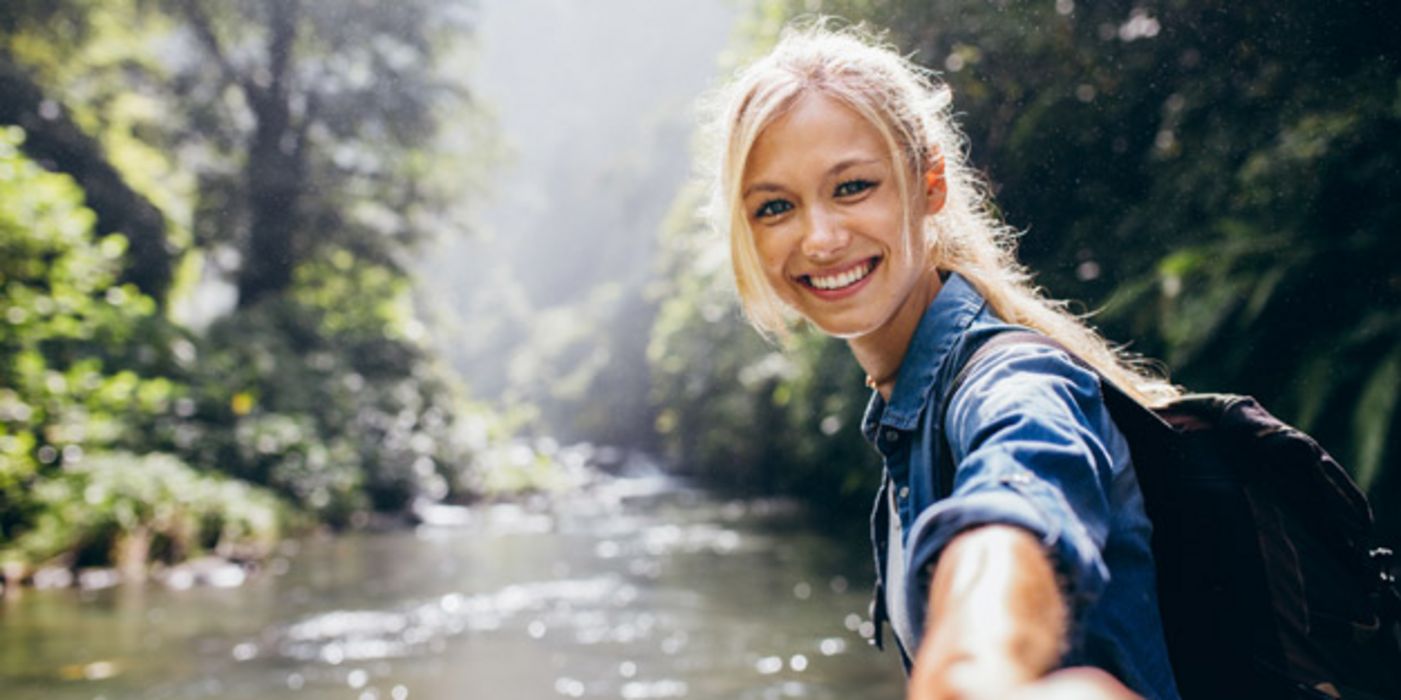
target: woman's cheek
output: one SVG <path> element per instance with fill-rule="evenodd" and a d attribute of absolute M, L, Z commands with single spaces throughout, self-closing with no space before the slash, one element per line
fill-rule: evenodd
<path fill-rule="evenodd" d="M 766 280 L 770 287 L 779 297 L 784 302 L 790 306 L 796 306 L 797 300 L 786 275 L 780 267 L 776 269 L 766 266 L 765 272 Z"/>
<path fill-rule="evenodd" d="M 781 238 L 782 231 L 767 231 L 765 235 L 757 242 L 756 247 L 760 262 L 768 282 L 777 290 L 782 289 L 785 276 L 786 256 Z"/>

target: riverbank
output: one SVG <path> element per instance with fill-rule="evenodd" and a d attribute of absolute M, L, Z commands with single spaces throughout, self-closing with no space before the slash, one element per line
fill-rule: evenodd
<path fill-rule="evenodd" d="M 467 503 L 451 503 L 418 497 L 398 512 L 362 512 L 349 517 L 346 528 L 330 528 L 263 488 L 233 479 L 196 472 L 170 456 L 115 454 L 84 460 L 47 483 L 36 501 L 48 511 L 35 528 L 0 547 L 0 595 L 20 595 L 24 589 L 75 589 L 94 592 L 120 585 L 152 583 L 178 591 L 198 586 L 232 588 L 261 573 L 270 560 L 277 567 L 279 545 L 287 538 L 359 532 L 407 530 L 416 527 L 467 527 L 481 514 L 504 504 L 540 513 L 555 509 L 555 501 L 617 498 L 612 486 L 621 478 L 660 474 L 658 467 L 642 452 L 587 443 L 562 445 L 548 438 L 506 440 L 480 450 L 469 474 Z"/>

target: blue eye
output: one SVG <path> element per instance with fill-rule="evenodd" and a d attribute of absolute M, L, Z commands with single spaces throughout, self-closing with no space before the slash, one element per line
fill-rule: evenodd
<path fill-rule="evenodd" d="M 834 192 L 834 196 L 839 197 L 847 197 L 855 195 L 874 187 L 876 183 L 868 180 L 858 179 L 854 179 L 840 183 L 836 188 Z"/>
<path fill-rule="evenodd" d="M 778 199 L 773 199 L 765 202 L 756 210 L 754 216 L 759 219 L 776 216 L 790 211 L 794 206 L 786 200 Z"/>

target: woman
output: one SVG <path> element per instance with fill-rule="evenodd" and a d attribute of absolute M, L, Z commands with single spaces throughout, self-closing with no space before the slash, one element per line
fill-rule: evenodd
<path fill-rule="evenodd" d="M 872 524 L 878 564 L 876 622 L 889 621 L 910 672 L 910 697 L 1177 698 L 1157 611 L 1148 523 L 1125 441 L 1104 407 L 1097 377 L 1059 350 L 1037 344 L 1000 345 L 971 370 L 952 397 L 944 397 L 952 378 L 983 341 L 1010 327 L 1029 327 L 1051 336 L 1140 399 L 1150 402 L 1174 395 L 1174 388 L 1118 357 L 1096 333 L 1041 294 L 1013 258 L 1012 233 L 996 216 L 964 155 L 959 134 L 950 117 L 950 92 L 925 71 L 853 30 L 835 31 L 819 25 L 787 31 L 773 51 L 743 71 L 725 93 L 719 125 L 720 158 L 714 209 L 729 236 L 735 280 L 748 318 L 763 332 L 782 335 L 795 315 L 848 343 L 874 391 L 862 426 L 887 467 Z M 939 460 L 955 466 L 952 494 L 940 493 Z"/>

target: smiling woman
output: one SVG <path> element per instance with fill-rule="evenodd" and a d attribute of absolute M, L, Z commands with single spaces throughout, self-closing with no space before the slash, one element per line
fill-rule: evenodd
<path fill-rule="evenodd" d="M 1004 320 L 1045 331 L 1142 401 L 1155 404 L 1179 395 L 1178 390 L 1135 360 L 1114 351 L 1103 338 L 1066 310 L 1063 303 L 1046 297 L 1031 281 L 1031 273 L 1015 260 L 1016 232 L 999 219 L 979 176 L 966 161 L 963 137 L 951 115 L 952 99 L 949 89 L 929 72 L 858 30 L 831 31 L 820 22 L 790 27 L 771 54 L 744 69 L 716 97 L 710 125 L 717 153 L 710 211 L 714 227 L 728 234 L 736 282 L 747 317 L 764 334 L 784 336 L 799 309 L 781 294 L 782 285 L 771 285 L 759 247 L 771 227 L 805 203 L 791 191 L 801 177 L 832 176 L 825 199 L 852 202 L 864 199 L 863 191 L 883 189 L 900 204 L 909 229 L 902 252 L 923 269 L 953 271 L 969 281 Z M 817 118 L 846 122 L 832 131 L 808 122 Z M 812 148 L 805 138 L 825 138 L 825 143 L 842 149 Z M 791 135 L 776 133 L 770 127 L 780 122 L 793 127 Z M 783 151 L 788 162 L 760 158 L 775 151 Z M 808 96 L 831 109 L 808 106 Z"/>
<path fill-rule="evenodd" d="M 761 332 L 782 336 L 795 316 L 846 342 L 875 390 L 861 427 L 886 464 L 872 529 L 878 564 L 875 623 L 890 622 L 911 678 L 911 697 L 1177 698 L 1157 610 L 1150 530 L 1126 441 L 1105 407 L 1098 376 L 1062 350 L 1037 344 L 1002 344 L 961 373 L 976 350 L 998 333 L 1029 328 L 1050 336 L 1142 401 L 1174 397 L 1178 390 L 1114 352 L 1098 334 L 1031 285 L 1029 272 L 1015 261 L 1012 231 L 1000 221 L 964 156 L 960 135 L 950 116 L 950 94 L 929 74 L 856 29 L 834 30 L 819 22 L 787 30 L 771 53 L 742 71 L 726 90 L 716 125 L 721 146 L 712 211 L 729 238 L 734 275 L 746 313 Z"/>
<path fill-rule="evenodd" d="M 759 135 L 752 150 L 745 173 L 745 199 L 766 281 L 788 305 L 830 335 L 855 339 L 888 327 L 897 328 L 919 318 L 934 292 L 937 277 L 926 275 L 919 235 L 922 216 L 936 214 L 943 204 L 943 179 L 929 178 L 929 191 L 916 191 L 907 206 L 894 178 L 893 155 L 872 123 L 837 99 L 815 93 L 802 98 Z"/>

